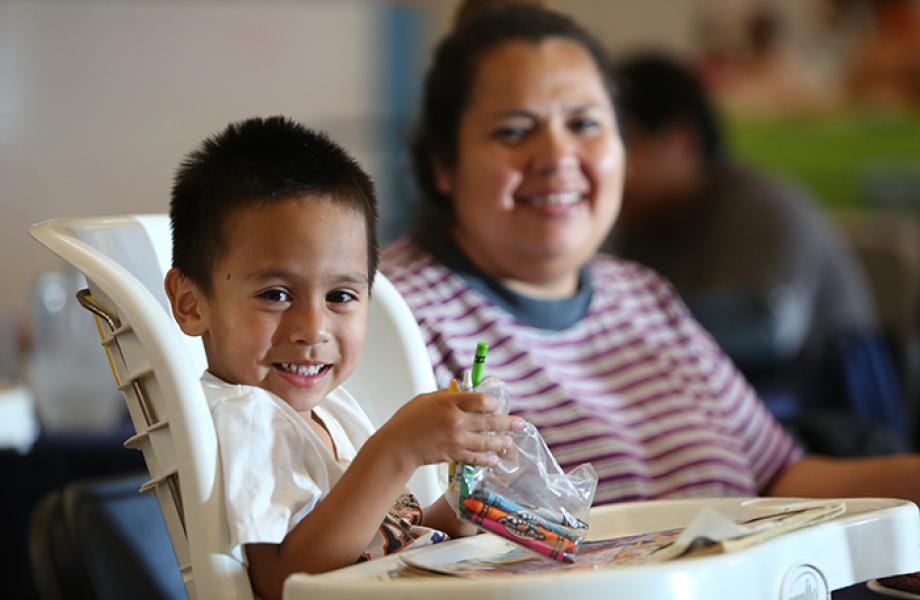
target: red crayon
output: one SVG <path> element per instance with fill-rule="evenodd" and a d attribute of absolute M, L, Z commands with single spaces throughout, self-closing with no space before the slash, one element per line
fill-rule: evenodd
<path fill-rule="evenodd" d="M 532 538 L 525 538 L 519 537 L 508 531 L 506 527 L 500 523 L 491 519 L 482 517 L 477 514 L 470 514 L 470 520 L 484 529 L 491 532 L 511 540 L 521 545 L 542 555 L 557 561 L 570 563 L 574 562 L 574 556 L 569 553 Z"/>
<path fill-rule="evenodd" d="M 560 536 L 530 520 L 523 518 L 518 513 L 509 513 L 475 499 L 471 498 L 463 498 L 463 504 L 470 512 L 482 518 L 493 520 L 506 528 L 508 532 L 517 537 L 521 537 L 543 542 L 554 548 L 560 549 L 564 552 L 572 553 L 576 552 L 576 545 L 574 541 Z"/>

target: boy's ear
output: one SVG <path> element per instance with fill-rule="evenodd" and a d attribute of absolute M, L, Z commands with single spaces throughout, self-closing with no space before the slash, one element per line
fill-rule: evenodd
<path fill-rule="evenodd" d="M 170 269 L 166 275 L 164 283 L 166 293 L 169 299 L 173 315 L 183 332 L 190 336 L 200 336 L 207 332 L 207 310 L 206 299 L 202 291 L 181 271 L 175 267 Z"/>

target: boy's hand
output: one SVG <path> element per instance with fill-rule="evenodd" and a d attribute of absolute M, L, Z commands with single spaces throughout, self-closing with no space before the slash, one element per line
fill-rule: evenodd
<path fill-rule="evenodd" d="M 417 396 L 404 406 L 379 430 L 378 435 L 393 436 L 394 443 L 403 448 L 415 466 L 443 462 L 456 461 L 479 466 L 492 466 L 498 461 L 498 453 L 512 447 L 512 440 L 509 436 L 496 434 L 523 429 L 525 422 L 519 417 L 497 414 L 498 400 L 491 395 L 473 392 L 457 392 L 440 391 Z"/>

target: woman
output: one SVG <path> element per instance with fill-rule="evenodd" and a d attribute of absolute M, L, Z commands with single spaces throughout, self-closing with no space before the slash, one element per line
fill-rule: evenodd
<path fill-rule="evenodd" d="M 920 461 L 911 457 L 853 463 L 805 457 L 765 409 L 744 379 L 689 315 L 668 284 L 642 266 L 595 254 L 618 213 L 624 168 L 624 152 L 615 116 L 605 54 L 595 39 L 566 17 L 533 6 L 511 6 L 481 13 L 462 23 L 440 43 L 429 71 L 414 158 L 427 209 L 413 237 L 397 241 L 383 252 L 382 269 L 405 296 L 425 335 L 438 379 L 444 383 L 470 365 L 476 341 L 485 339 L 491 346 L 487 371 L 508 383 L 514 412 L 537 425 L 565 469 L 589 460 L 599 472 L 597 503 L 656 497 L 774 494 L 820 496 L 880 494 L 920 497 L 913 485 L 893 476 L 906 467 L 920 472 Z"/>

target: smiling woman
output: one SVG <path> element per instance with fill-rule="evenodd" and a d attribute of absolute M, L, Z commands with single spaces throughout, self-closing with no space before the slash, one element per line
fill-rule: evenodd
<path fill-rule="evenodd" d="M 769 415 L 746 383 L 692 319 L 665 282 L 640 266 L 595 254 L 619 212 L 625 161 L 605 55 L 593 38 L 567 17 L 536 7 L 520 5 L 487 10 L 463 23 L 439 46 L 428 76 L 422 121 L 414 150 L 419 179 L 429 204 L 413 239 L 400 240 L 383 252 L 382 269 L 407 299 L 426 337 L 438 377 L 446 382 L 468 365 L 477 339 L 490 343 L 490 373 L 507 381 L 514 412 L 538 426 L 563 467 L 591 461 L 599 473 L 598 502 L 677 495 L 756 495 L 801 453 Z"/>
<path fill-rule="evenodd" d="M 423 331 L 438 380 L 445 385 L 471 363 L 478 340 L 490 343 L 490 373 L 508 383 L 512 412 L 536 424 L 564 469 L 591 461 L 599 474 L 596 503 L 663 497 L 777 494 L 812 496 L 892 495 L 920 499 L 920 489 L 897 473 L 906 468 L 920 475 L 917 457 L 856 463 L 806 457 L 769 413 L 740 373 L 690 315 L 669 284 L 642 265 L 595 253 L 619 213 L 625 158 L 615 112 L 607 58 L 598 43 L 585 30 L 563 15 L 529 4 L 497 2 L 494 8 L 471 8 L 472 2 L 460 7 L 464 17 L 437 47 L 427 77 L 413 156 L 424 205 L 412 236 L 394 242 L 382 253 L 381 268 L 406 299 Z"/>
<path fill-rule="evenodd" d="M 435 164 L 438 190 L 454 199 L 454 241 L 476 266 L 503 279 L 513 289 L 543 297 L 567 297 L 577 289 L 577 269 L 591 256 L 613 221 L 618 208 L 623 171 L 623 149 L 615 124 L 610 98 L 590 53 L 577 43 L 559 37 L 537 45 L 526 42 L 509 42 L 483 58 L 474 82 L 468 106 L 460 121 L 456 164 Z"/>

